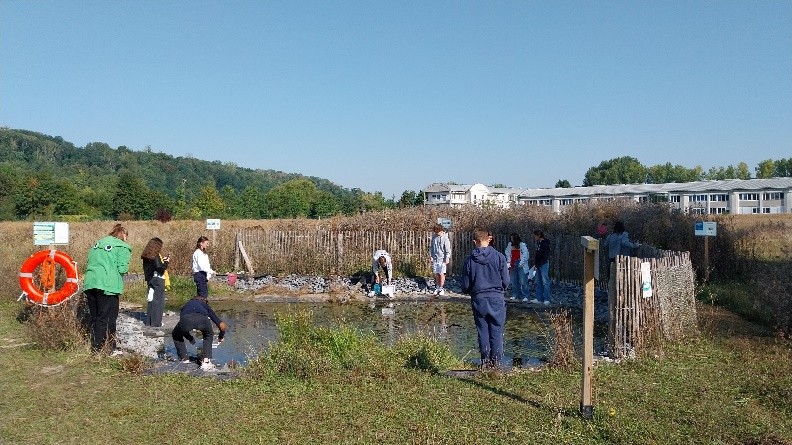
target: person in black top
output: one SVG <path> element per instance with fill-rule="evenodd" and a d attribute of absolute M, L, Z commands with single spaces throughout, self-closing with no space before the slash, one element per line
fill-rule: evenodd
<path fill-rule="evenodd" d="M 141 255 L 145 280 L 148 285 L 148 295 L 147 318 L 144 325 L 158 327 L 162 326 L 162 319 L 164 310 L 166 270 L 169 264 L 170 254 L 163 258 L 161 252 L 163 241 L 156 237 L 149 240 Z"/>
<path fill-rule="evenodd" d="M 178 355 L 178 360 L 183 363 L 189 363 L 185 341 L 186 338 L 191 344 L 195 344 L 195 340 L 191 334 L 191 330 L 199 330 L 203 337 L 203 359 L 201 367 L 202 371 L 215 369 L 215 365 L 211 363 L 212 355 L 212 346 L 214 334 L 212 326 L 212 322 L 219 327 L 218 343 L 223 342 L 227 326 L 216 314 L 209 305 L 207 299 L 201 296 L 195 296 L 185 304 L 181 310 L 180 319 L 172 332 L 174 342 Z"/>
<path fill-rule="evenodd" d="M 542 230 L 535 230 L 534 235 L 536 243 L 536 249 L 534 270 L 536 271 L 535 279 L 536 283 L 536 296 L 530 303 L 543 303 L 545 306 L 550 304 L 549 260 L 550 246 L 549 241 L 545 239 Z"/>

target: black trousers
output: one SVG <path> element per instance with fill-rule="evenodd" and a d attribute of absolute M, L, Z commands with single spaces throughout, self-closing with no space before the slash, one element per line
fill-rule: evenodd
<path fill-rule="evenodd" d="M 164 309 L 165 293 L 165 289 L 164 278 L 155 276 L 148 282 L 148 287 L 153 290 L 153 300 L 147 303 L 147 319 L 145 325 L 149 326 L 158 327 L 162 326 L 162 322 Z"/>
<path fill-rule="evenodd" d="M 111 349 L 115 349 L 116 345 L 115 336 L 117 319 L 119 311 L 119 295 L 106 295 L 102 289 L 87 289 L 85 292 L 89 308 L 90 316 L 90 321 L 89 332 L 91 333 L 92 347 L 93 351 L 98 351 L 102 349 L 107 341 Z"/>
<path fill-rule="evenodd" d="M 203 358 L 212 359 L 212 346 L 214 334 L 211 320 L 206 316 L 199 314 L 189 314 L 180 318 L 172 333 L 174 344 L 177 350 L 178 357 L 179 361 L 188 359 L 185 339 L 191 342 L 195 341 L 190 331 L 195 330 L 201 331 L 203 338 Z"/>

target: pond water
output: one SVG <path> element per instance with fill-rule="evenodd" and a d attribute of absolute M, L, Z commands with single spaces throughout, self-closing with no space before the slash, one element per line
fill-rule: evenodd
<path fill-rule="evenodd" d="M 294 303 L 274 303 L 223 301 L 212 302 L 213 309 L 229 327 L 224 341 L 213 350 L 213 360 L 220 364 L 234 362 L 242 364 L 268 348 L 269 343 L 278 341 L 279 333 L 276 315 L 301 310 L 311 310 L 314 323 L 325 326 L 331 326 L 346 323 L 366 332 L 373 332 L 383 343 L 390 345 L 397 341 L 402 335 L 420 333 L 430 334 L 447 343 L 457 357 L 476 365 L 480 363 L 477 342 L 477 335 L 469 300 L 460 299 L 430 302 L 426 301 L 403 301 L 393 302 L 383 301 L 343 304 L 298 302 Z M 552 333 L 547 310 L 508 304 L 506 326 L 504 336 L 504 365 L 536 366 L 546 360 Z M 573 315 L 573 330 L 575 334 L 576 350 L 581 348 L 582 321 L 580 315 Z M 165 337 L 165 354 L 175 357 L 176 351 L 169 332 Z M 595 341 L 595 351 L 601 350 L 605 343 L 600 335 Z M 188 345 L 188 352 L 194 354 L 195 346 Z"/>

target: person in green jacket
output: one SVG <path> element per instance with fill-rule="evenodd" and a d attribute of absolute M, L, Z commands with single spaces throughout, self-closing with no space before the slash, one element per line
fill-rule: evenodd
<path fill-rule="evenodd" d="M 127 229 L 120 224 L 116 224 L 108 235 L 97 242 L 88 253 L 87 266 L 84 282 L 84 287 L 90 313 L 90 330 L 92 337 L 92 349 L 97 352 L 102 350 L 108 341 L 110 350 L 115 350 L 115 339 L 116 325 L 119 309 L 119 298 L 123 291 L 123 284 L 122 275 L 127 273 L 131 255 L 131 248 L 126 242 L 128 234 Z"/>

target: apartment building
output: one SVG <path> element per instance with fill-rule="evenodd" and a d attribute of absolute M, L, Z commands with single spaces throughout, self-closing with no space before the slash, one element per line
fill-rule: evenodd
<path fill-rule="evenodd" d="M 701 181 L 682 183 L 613 185 L 546 189 L 488 188 L 482 184 L 464 185 L 434 183 L 423 190 L 425 205 L 448 206 L 478 205 L 495 205 L 501 207 L 510 207 L 518 205 L 538 205 L 550 207 L 558 213 L 575 204 L 597 200 L 606 201 L 620 199 L 628 199 L 639 202 L 668 202 L 672 207 L 681 211 L 704 214 L 759 214 L 792 213 L 792 177 L 739 180 Z"/>

